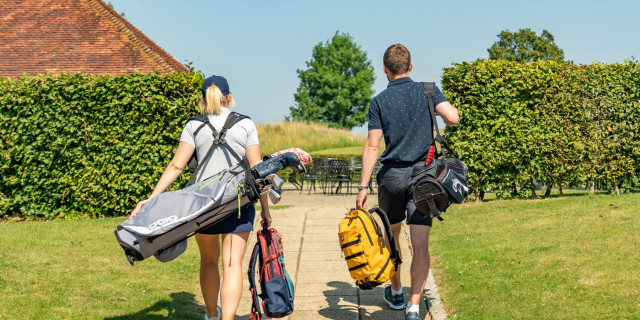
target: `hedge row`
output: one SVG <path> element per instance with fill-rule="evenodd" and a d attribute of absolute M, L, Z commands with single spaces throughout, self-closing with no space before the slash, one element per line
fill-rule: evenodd
<path fill-rule="evenodd" d="M 607 65 L 602 64 L 582 65 L 548 62 L 520 63 L 501 60 L 489 60 L 457 64 L 445 70 L 442 81 L 445 94 L 460 111 L 461 119 L 457 126 L 447 127 L 446 133 L 469 168 L 469 179 L 474 190 L 481 198 L 484 191 L 495 190 L 500 198 L 515 195 L 525 182 L 532 186 L 534 180 L 550 186 L 561 187 L 599 184 L 617 191 L 624 191 L 638 186 L 640 173 L 640 65 L 636 62 Z"/>
<path fill-rule="evenodd" d="M 0 218 L 15 216 L 32 218 L 117 216 L 127 214 L 136 202 L 149 194 L 174 151 L 185 120 L 196 112 L 202 78 L 199 73 L 178 73 L 169 75 L 152 74 L 123 76 L 76 74 L 44 75 L 14 79 L 0 79 L 0 207 Z M 183 175 L 175 186 L 183 185 L 188 178 Z"/>

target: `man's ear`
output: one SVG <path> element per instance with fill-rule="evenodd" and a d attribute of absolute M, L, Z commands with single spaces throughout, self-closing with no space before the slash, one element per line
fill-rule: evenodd
<path fill-rule="evenodd" d="M 413 67 L 412 61 L 411 63 L 410 61 L 410 65 L 407 72 L 411 72 Z"/>
<path fill-rule="evenodd" d="M 389 72 L 386 66 L 386 65 L 383 64 L 383 67 L 384 73 L 388 75 Z"/>

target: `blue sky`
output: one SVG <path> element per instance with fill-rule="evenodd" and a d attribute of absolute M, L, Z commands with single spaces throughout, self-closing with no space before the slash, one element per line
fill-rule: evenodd
<path fill-rule="evenodd" d="M 223 75 L 229 80 L 231 91 L 237 102 L 236 111 L 250 115 L 257 124 L 283 120 L 295 102 L 293 96 L 299 84 L 296 69 L 305 69 L 314 46 L 329 39 L 338 31 L 348 33 L 367 54 L 375 69 L 376 77 L 374 88 L 376 93 L 386 89 L 387 81 L 382 69 L 382 54 L 389 45 L 402 42 L 411 52 L 414 67 L 411 77 L 417 81 L 439 81 L 444 68 L 456 63 L 488 57 L 487 49 L 495 42 L 500 31 L 530 28 L 540 34 L 545 28 L 554 35 L 556 44 L 565 51 L 565 58 L 580 64 L 589 64 L 595 61 L 613 63 L 640 57 L 640 1 L 623 0 L 601 1 L 489 1 L 366 1 L 354 0 L 296 1 L 110 0 L 116 10 L 180 62 L 190 61 L 207 75 Z M 360 128 L 353 131 L 364 134 L 366 130 Z"/>

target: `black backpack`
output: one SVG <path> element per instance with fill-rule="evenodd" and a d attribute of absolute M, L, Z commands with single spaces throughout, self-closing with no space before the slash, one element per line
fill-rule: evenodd
<path fill-rule="evenodd" d="M 433 102 L 433 97 L 435 89 L 435 82 L 421 82 L 423 91 L 428 100 L 430 115 L 436 135 L 431 146 L 424 166 L 417 166 L 413 168 L 411 181 L 414 203 L 423 216 L 443 220 L 440 215 L 453 203 L 464 203 L 470 191 L 467 180 L 467 166 L 459 159 L 458 155 L 449 145 L 439 132 Z M 441 151 L 437 152 L 436 141 L 441 145 Z"/>
<path fill-rule="evenodd" d="M 198 121 L 203 122 L 196 129 L 193 134 L 195 142 L 195 137 L 204 126 L 208 126 L 211 130 L 213 135 L 213 142 L 205 156 L 200 162 L 197 156 L 197 152 L 194 153 L 188 164 L 188 168 L 190 172 L 190 179 L 187 186 L 191 185 L 195 183 L 198 175 L 203 168 L 203 164 L 212 156 L 214 150 L 218 145 L 224 147 L 241 165 L 245 171 L 245 179 L 251 179 L 253 176 L 250 166 L 246 157 L 240 158 L 236 152 L 227 144 L 226 137 L 227 131 L 237 123 L 244 119 L 250 119 L 250 117 L 231 111 L 219 133 L 210 122 L 207 115 L 199 115 L 191 118 L 186 122 L 193 121 Z M 248 181 L 243 185 L 248 186 L 253 186 L 253 184 Z M 259 190 L 251 190 L 255 195 L 259 195 Z"/>

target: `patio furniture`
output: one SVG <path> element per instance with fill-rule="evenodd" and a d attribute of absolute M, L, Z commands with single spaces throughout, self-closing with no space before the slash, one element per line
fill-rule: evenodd
<path fill-rule="evenodd" d="M 313 162 L 312 166 L 306 173 L 302 175 L 302 185 L 304 185 L 304 181 L 309 181 L 309 195 L 313 187 L 314 192 L 316 192 L 316 182 L 320 181 L 320 185 L 324 194 L 325 190 L 326 174 L 326 159 L 322 158 L 316 158 Z M 302 193 L 302 187 L 299 192 Z"/>
<path fill-rule="evenodd" d="M 328 165 L 327 174 L 327 180 L 331 185 L 331 192 L 333 195 L 334 191 L 333 186 L 337 184 L 337 186 L 335 189 L 335 194 L 339 194 L 344 184 L 346 186 L 347 194 L 350 193 L 351 181 L 351 176 L 347 161 L 338 159 L 334 159 L 329 161 Z"/>

